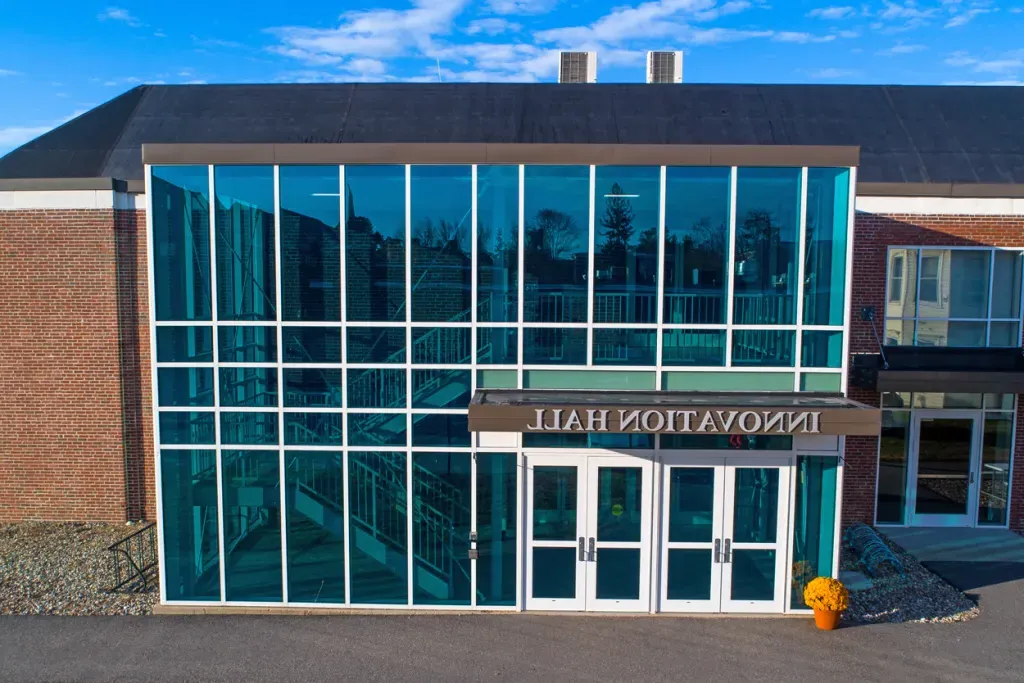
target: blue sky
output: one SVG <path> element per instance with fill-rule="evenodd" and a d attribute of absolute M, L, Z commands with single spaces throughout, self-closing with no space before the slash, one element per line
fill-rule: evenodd
<path fill-rule="evenodd" d="M 810 0 L 655 0 L 625 4 L 620 0 L 380 0 L 361 3 L 314 0 L 188 0 L 106 3 L 87 0 L 52 0 L 41 5 L 30 2 L 9 2 L 0 13 L 0 154 L 140 83 L 427 81 L 445 81 L 554 81 L 557 75 L 557 49 L 596 49 L 599 53 L 598 79 L 602 82 L 643 81 L 646 49 L 684 49 L 686 82 L 981 83 L 1024 85 L 1024 0 L 923 0 L 854 2 Z"/>

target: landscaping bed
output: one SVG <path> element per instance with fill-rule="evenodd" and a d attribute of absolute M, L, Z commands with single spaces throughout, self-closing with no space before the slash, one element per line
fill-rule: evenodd
<path fill-rule="evenodd" d="M 0 614 L 101 615 L 148 614 L 159 598 L 155 588 L 143 593 L 109 593 L 105 591 L 111 580 L 109 553 L 107 547 L 136 530 L 139 526 L 94 523 L 78 524 L 29 522 L 14 524 L 0 524 Z"/>

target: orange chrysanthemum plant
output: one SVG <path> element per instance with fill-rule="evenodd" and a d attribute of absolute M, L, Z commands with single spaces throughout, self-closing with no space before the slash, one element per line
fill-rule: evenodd
<path fill-rule="evenodd" d="M 810 581 L 805 588 L 803 594 L 805 604 L 812 609 L 833 612 L 841 612 L 847 609 L 849 605 L 849 593 L 846 587 L 838 580 L 828 577 L 817 577 Z"/>

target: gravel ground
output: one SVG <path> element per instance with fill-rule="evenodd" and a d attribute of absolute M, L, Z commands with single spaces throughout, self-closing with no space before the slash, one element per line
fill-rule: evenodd
<path fill-rule="evenodd" d="M 108 546 L 126 536 L 137 527 L 107 524 L 23 523 L 0 525 L 0 615 L 26 614 L 79 615 L 97 615 L 148 614 L 159 598 L 155 590 L 142 594 L 107 593 L 103 590 L 110 580 Z"/>
<path fill-rule="evenodd" d="M 850 593 L 850 607 L 843 615 L 843 620 L 866 623 L 882 623 L 919 622 L 940 623 L 963 622 L 978 616 L 979 610 L 976 604 L 960 591 L 924 567 L 911 555 L 883 535 L 879 534 L 902 563 L 906 575 L 890 569 L 888 563 L 884 564 L 876 576 L 870 578 L 873 584 L 870 589 Z M 841 552 L 841 569 L 865 573 L 855 553 L 844 543 Z"/>

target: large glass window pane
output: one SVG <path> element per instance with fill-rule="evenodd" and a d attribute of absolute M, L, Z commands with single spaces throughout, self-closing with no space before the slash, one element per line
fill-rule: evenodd
<path fill-rule="evenodd" d="M 222 451 L 223 514 L 225 553 L 225 600 L 232 601 L 280 602 L 283 598 L 280 502 L 280 477 L 279 456 L 277 451 L 226 451 Z"/>
<path fill-rule="evenodd" d="M 277 328 L 273 326 L 220 326 L 217 331 L 218 339 L 219 362 L 275 363 L 277 359 Z"/>
<path fill-rule="evenodd" d="M 990 327 L 989 346 L 997 347 L 1000 346 L 1007 346 L 1018 347 L 1020 342 L 1019 334 L 1018 323 L 1000 322 L 991 322 Z M 995 291 L 992 296 L 995 297 Z"/>
<path fill-rule="evenodd" d="M 800 456 L 797 464 L 794 527 L 791 608 L 807 609 L 803 599 L 803 590 L 808 582 L 817 576 L 832 576 L 835 543 L 836 483 L 838 459 L 834 457 Z"/>
<path fill-rule="evenodd" d="M 715 497 L 715 471 L 713 467 L 671 467 L 670 471 L 668 513 L 668 542 L 708 542 L 712 541 Z"/>
<path fill-rule="evenodd" d="M 280 240 L 283 320 L 310 321 L 339 321 L 341 312 L 340 251 L 340 227 L 341 221 L 339 171 L 338 166 L 281 166 L 279 170 L 280 202 Z"/>
<path fill-rule="evenodd" d="M 658 251 L 660 200 L 660 166 L 596 166 L 593 214 L 595 218 L 594 273 L 594 322 L 656 323 Z"/>
<path fill-rule="evenodd" d="M 587 361 L 587 329 L 568 328 L 525 328 L 524 332 L 523 361 L 524 365 L 585 365 Z"/>
<path fill-rule="evenodd" d="M 988 294 L 990 282 L 990 267 L 991 251 L 985 250 L 944 249 L 940 250 L 926 249 L 921 252 L 920 275 L 919 318 L 986 318 L 988 314 Z"/>
<path fill-rule="evenodd" d="M 349 369 L 347 373 L 347 408 L 405 408 L 407 395 L 406 374 L 405 369 L 379 368 Z"/>
<path fill-rule="evenodd" d="M 209 170 L 207 166 L 157 166 L 152 168 L 151 195 L 152 216 L 155 319 L 159 321 L 174 320 L 211 320 Z"/>
<path fill-rule="evenodd" d="M 414 604 L 470 605 L 471 596 L 471 562 L 469 558 L 469 542 L 472 519 L 471 506 L 472 486 L 471 453 L 413 453 L 413 510 Z"/>
<path fill-rule="evenodd" d="M 337 327 L 283 327 L 284 363 L 341 363 L 341 329 Z"/>
<path fill-rule="evenodd" d="M 636 600 L 640 598 L 641 549 L 637 548 L 617 548 L 601 547 L 596 552 L 596 579 L 595 598 L 600 599 L 625 600 Z"/>
<path fill-rule="evenodd" d="M 780 450 L 787 451 L 793 449 L 793 437 L 788 435 L 766 434 L 757 435 L 699 434 L 661 434 L 661 449 L 701 450 Z"/>
<path fill-rule="evenodd" d="M 184 445 L 188 444 L 205 445 L 213 445 L 215 441 L 214 412 L 175 412 L 160 411 L 159 416 L 159 435 L 160 443 L 164 445 Z"/>
<path fill-rule="evenodd" d="M 412 374 L 412 408 L 468 408 L 471 397 L 471 371 L 439 369 L 413 369 Z"/>
<path fill-rule="evenodd" d="M 916 345 L 923 346 L 982 347 L 986 345 L 986 322 L 980 322 L 919 320 L 917 324 Z M 921 308 L 925 306 L 924 301 Z"/>
<path fill-rule="evenodd" d="M 357 604 L 408 604 L 408 549 L 406 471 L 406 454 L 396 452 L 350 452 L 348 478 L 349 500 L 349 536 L 351 602 Z"/>
<path fill-rule="evenodd" d="M 795 297 L 797 293 L 796 247 L 800 215 L 800 192 L 801 168 L 738 168 L 737 192 L 733 323 L 746 325 L 795 323 Z"/>
<path fill-rule="evenodd" d="M 725 330 L 693 330 L 679 329 L 663 331 L 663 340 L 662 363 L 667 366 L 725 366 L 726 334 Z"/>
<path fill-rule="evenodd" d="M 577 591 L 576 583 L 577 569 L 576 548 L 554 547 L 533 547 L 533 567 L 543 567 L 545 571 L 534 571 L 531 589 L 533 598 L 575 598 Z"/>
<path fill-rule="evenodd" d="M 657 332 L 651 329 L 595 328 L 593 332 L 593 365 L 623 365 L 632 366 L 655 365 Z"/>
<path fill-rule="evenodd" d="M 718 324 L 726 322 L 727 257 L 730 203 L 730 168 L 668 167 L 666 173 L 664 264 L 664 319 L 665 323 Z"/>
<path fill-rule="evenodd" d="M 230 407 L 276 407 L 278 403 L 277 396 L 277 368 L 253 367 L 241 367 L 225 368 L 221 367 L 219 371 L 220 375 L 220 405 Z"/>
<path fill-rule="evenodd" d="M 917 469 L 915 515 L 935 514 L 968 515 L 972 512 L 968 506 L 970 496 L 969 479 L 972 474 L 972 452 L 975 422 L 968 418 L 922 417 L 917 419 Z"/>
<path fill-rule="evenodd" d="M 638 467 L 605 467 L 598 467 L 598 486 L 596 504 L 597 540 L 613 542 L 637 542 L 641 541 L 643 471 Z"/>
<path fill-rule="evenodd" d="M 285 445 L 318 446 L 343 445 L 343 417 L 340 413 L 328 412 L 314 412 L 310 413 L 286 412 L 284 415 Z"/>
<path fill-rule="evenodd" d="M 843 325 L 847 246 L 849 239 L 849 168 L 809 168 L 808 176 L 806 230 L 804 264 L 803 323 L 811 325 Z"/>
<path fill-rule="evenodd" d="M 348 413 L 348 442 L 350 446 L 378 447 L 385 446 L 407 446 L 407 415 L 403 413 Z"/>
<path fill-rule="evenodd" d="M 917 281 L 919 250 L 915 248 L 909 249 L 890 249 L 888 253 L 888 276 L 886 310 L 886 319 L 896 319 L 897 324 L 900 319 L 912 318 L 916 316 L 917 306 Z M 913 328 L 911 326 L 910 337 L 905 341 L 896 342 L 911 345 Z"/>
<path fill-rule="evenodd" d="M 527 448 L 573 448 L 618 449 L 654 449 L 654 434 L 614 433 L 587 433 L 571 432 L 553 433 L 530 432 L 522 434 L 523 446 Z"/>
<path fill-rule="evenodd" d="M 276 280 L 274 222 L 274 187 L 273 166 L 219 166 L 215 168 L 216 218 L 217 315 L 219 320 L 276 320 Z"/>
<path fill-rule="evenodd" d="M 834 332 L 828 331 L 803 331 L 802 336 L 801 365 L 805 367 L 838 368 L 842 367 L 842 353 L 843 333 L 838 331 Z"/>
<path fill-rule="evenodd" d="M 406 363 L 406 329 L 397 327 L 382 327 L 378 328 L 358 327 L 354 328 L 350 327 L 345 331 L 347 335 L 347 358 L 349 363 Z"/>
<path fill-rule="evenodd" d="M 585 322 L 588 316 L 587 308 L 589 261 L 590 169 L 586 166 L 526 166 L 525 171 L 525 320 L 533 322 Z"/>
<path fill-rule="evenodd" d="M 1020 309 L 1022 258 L 1021 252 L 996 250 L 994 257 L 994 267 L 992 289 L 991 317 L 1018 319 L 1020 315 Z"/>
<path fill-rule="evenodd" d="M 508 365 L 516 365 L 518 361 L 518 330 L 514 328 L 477 328 L 477 364 Z"/>
<path fill-rule="evenodd" d="M 410 185 L 411 220 L 412 316 L 412 321 L 469 321 L 471 317 L 471 255 L 472 189 L 471 166 L 411 166 Z"/>
<path fill-rule="evenodd" d="M 162 326 L 156 328 L 157 362 L 213 362 L 212 337 L 212 328 L 208 327 L 176 326 Z"/>
<path fill-rule="evenodd" d="M 406 318 L 405 301 L 406 283 L 405 258 L 406 238 L 405 167 L 398 165 L 345 166 L 346 197 L 346 255 L 345 278 L 347 319 L 353 321 L 400 321 Z"/>
<path fill-rule="evenodd" d="M 736 467 L 735 474 L 733 505 L 733 543 L 772 543 L 776 541 L 777 533 L 779 469 L 764 467 Z"/>
<path fill-rule="evenodd" d="M 712 551 L 708 549 L 668 549 L 667 598 L 671 600 L 707 600 L 711 598 L 712 571 Z"/>
<path fill-rule="evenodd" d="M 215 450 L 164 450 L 160 452 L 161 494 L 164 553 L 162 571 L 168 601 L 194 600 L 199 601 L 220 601 L 216 461 Z"/>
<path fill-rule="evenodd" d="M 578 468 L 574 466 L 535 466 L 533 470 L 533 540 L 577 540 L 577 502 Z"/>
<path fill-rule="evenodd" d="M 285 407 L 312 408 L 342 408 L 342 373 L 341 369 L 315 368 L 286 368 L 283 372 L 284 377 Z"/>
<path fill-rule="evenodd" d="M 768 329 L 760 330 L 738 329 L 733 331 L 733 349 L 732 362 L 734 366 L 788 367 L 794 366 L 794 359 L 795 331 Z"/>
<path fill-rule="evenodd" d="M 277 412 L 245 412 L 220 412 L 221 430 L 221 444 L 254 445 L 277 445 L 279 441 L 279 421 Z"/>
<path fill-rule="evenodd" d="M 285 451 L 286 487 L 288 585 L 289 601 L 307 603 L 343 603 L 345 598 L 343 454 L 324 452 Z"/>
<path fill-rule="evenodd" d="M 1013 413 L 989 413 L 985 415 L 982 456 L 978 518 L 978 525 L 1005 525 L 1007 521 L 1010 467 L 1010 462 L 1013 440 Z"/>
<path fill-rule="evenodd" d="M 914 408 L 936 409 L 982 409 L 983 394 L 929 392 L 913 392 L 912 397 L 912 404 Z"/>
<path fill-rule="evenodd" d="M 518 282 L 519 166 L 497 166 L 479 165 L 477 170 L 477 319 L 481 322 L 516 322 L 518 318 Z"/>
<path fill-rule="evenodd" d="M 455 364 L 469 364 L 472 360 L 472 329 L 467 327 L 451 328 L 412 328 L 412 364 L 448 365 Z"/>
<path fill-rule="evenodd" d="M 158 390 L 158 405 L 162 407 L 183 407 L 187 406 L 204 407 L 212 407 L 214 403 L 213 382 L 213 368 L 164 367 L 157 370 Z"/>
<path fill-rule="evenodd" d="M 516 604 L 516 584 L 518 535 L 518 510 L 517 497 L 518 479 L 517 456 L 513 453 L 477 453 L 476 494 L 477 498 L 476 521 L 478 558 L 476 563 L 477 595 L 477 604 L 491 606 L 510 606 Z"/>
<path fill-rule="evenodd" d="M 910 413 L 902 411 L 883 411 L 880 441 L 876 510 L 876 521 L 879 523 L 904 524 L 904 519 L 907 480 L 908 442 Z"/>
<path fill-rule="evenodd" d="M 468 430 L 468 416 L 464 414 L 417 414 L 413 415 L 413 428 L 412 445 L 428 447 L 460 446 L 469 447 L 471 442 L 470 434 Z"/>

